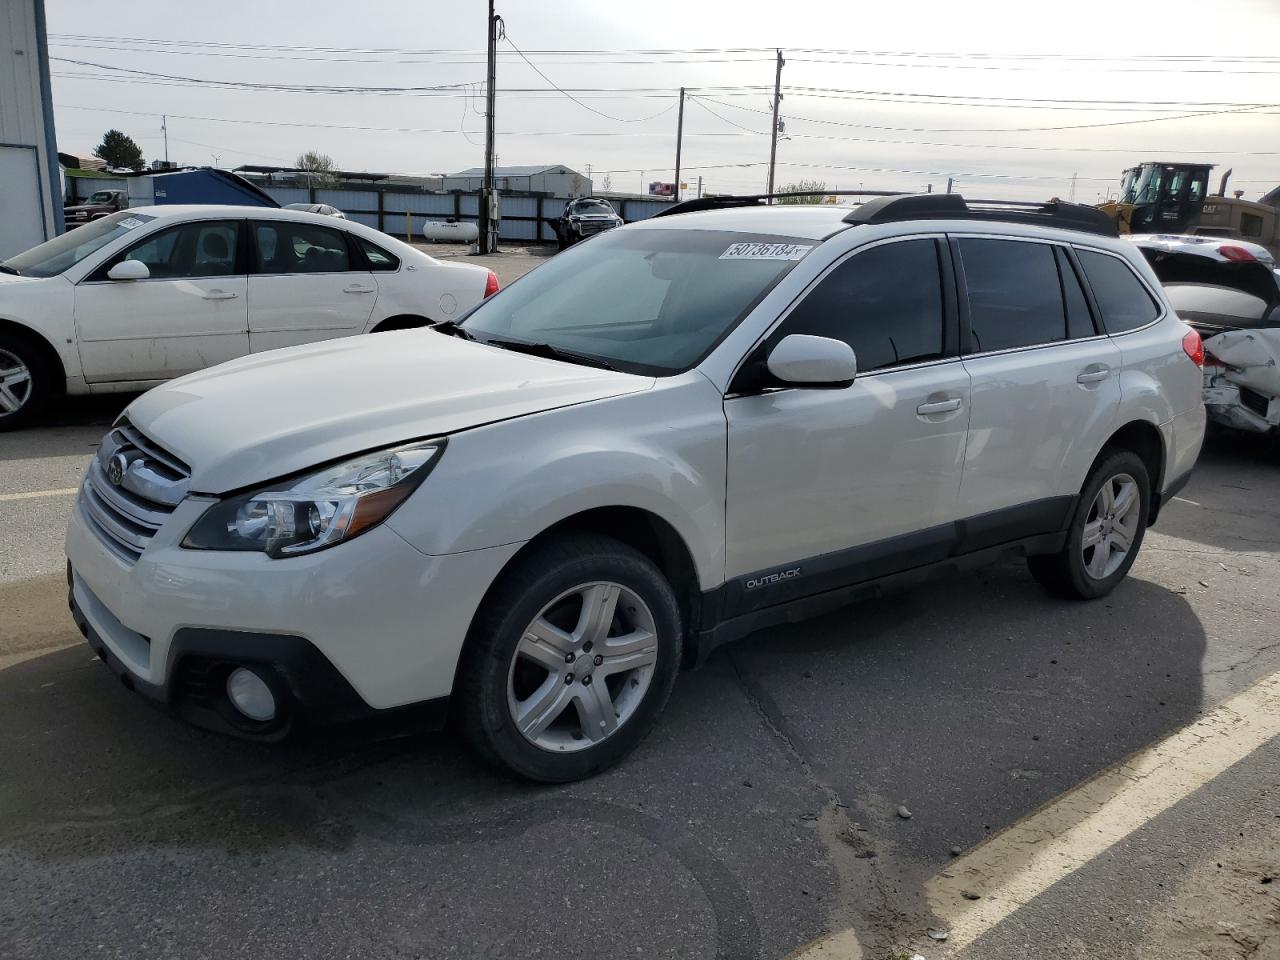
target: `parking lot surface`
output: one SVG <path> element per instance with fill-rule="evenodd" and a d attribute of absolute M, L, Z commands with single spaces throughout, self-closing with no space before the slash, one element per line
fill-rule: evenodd
<path fill-rule="evenodd" d="M 1083 604 L 1051 599 L 1016 562 L 752 636 L 681 677 L 658 731 L 621 767 L 585 783 L 544 788 L 510 780 L 475 762 L 451 733 L 392 737 L 377 729 L 341 730 L 275 745 L 246 744 L 188 727 L 123 689 L 85 646 L 67 614 L 61 540 L 74 489 L 96 443 L 127 397 L 64 403 L 49 425 L 0 439 L 0 839 L 0 956 L 7 958 L 117 957 L 791 957 L 1280 957 L 1280 759 L 1280 511 L 1280 454 L 1257 439 L 1212 435 L 1191 483 L 1163 512 L 1129 578 L 1106 600 Z M 498 254 L 504 284 L 533 261 Z"/>

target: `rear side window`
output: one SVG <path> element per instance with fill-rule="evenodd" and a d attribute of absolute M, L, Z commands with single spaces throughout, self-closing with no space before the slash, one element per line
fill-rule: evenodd
<path fill-rule="evenodd" d="M 1159 314 L 1157 305 L 1129 266 L 1120 258 L 1080 249 L 1078 255 L 1100 310 L 1105 328 L 1111 334 L 1121 333 L 1144 326 L 1154 321 Z"/>
<path fill-rule="evenodd" d="M 400 262 L 398 258 L 362 237 L 354 237 L 363 252 L 371 270 L 376 271 L 394 271 L 399 268 Z"/>
<path fill-rule="evenodd" d="M 1057 256 L 1067 316 L 1068 339 L 1078 339 L 1097 335 L 1086 297 L 1075 269 L 1064 249 L 1058 247 Z"/>
<path fill-rule="evenodd" d="M 937 244 L 932 239 L 915 239 L 889 243 L 858 253 L 834 269 L 791 313 L 771 339 L 775 341 L 792 334 L 805 334 L 844 340 L 854 348 L 859 372 L 939 358 L 944 355 L 944 317 Z"/>
<path fill-rule="evenodd" d="M 254 222 L 254 233 L 258 271 L 267 274 L 286 274 L 343 272 L 350 269 L 346 243 L 342 232 L 308 223 L 278 222 Z"/>
<path fill-rule="evenodd" d="M 1066 339 L 1067 329 L 1061 283 L 1053 245 L 1018 241 L 965 238 L 958 241 L 968 293 L 972 352 L 984 352 L 1053 343 Z"/>

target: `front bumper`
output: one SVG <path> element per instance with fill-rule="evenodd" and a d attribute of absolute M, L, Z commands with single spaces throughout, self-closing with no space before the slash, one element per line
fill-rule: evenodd
<path fill-rule="evenodd" d="M 485 592 L 519 544 L 441 557 L 423 555 L 384 525 L 335 548 L 285 560 L 272 560 L 260 554 L 186 550 L 178 542 L 210 502 L 192 499 L 181 503 L 134 564 L 105 546 L 77 500 L 66 537 L 72 615 L 89 642 L 127 687 L 180 709 L 190 719 L 208 726 L 192 707 L 227 664 L 263 665 L 295 712 L 319 723 L 447 699 L 467 629 Z"/>

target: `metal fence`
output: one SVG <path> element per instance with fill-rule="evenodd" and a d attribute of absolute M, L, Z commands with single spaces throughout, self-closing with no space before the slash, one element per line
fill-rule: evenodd
<path fill-rule="evenodd" d="M 389 189 L 372 184 L 361 188 L 345 186 L 332 188 L 270 185 L 262 189 L 282 206 L 292 203 L 326 203 L 338 208 L 353 220 L 395 236 L 421 239 L 424 223 L 454 218 L 458 221 L 478 223 L 479 199 L 476 193 L 433 193 Z M 557 237 L 548 221 L 562 215 L 566 200 L 537 194 L 501 193 L 500 198 L 499 240 L 521 243 L 554 242 Z M 97 190 L 110 189 L 128 190 L 128 179 L 67 177 L 67 202 L 82 200 Z M 622 218 L 628 222 L 651 217 L 672 203 L 667 199 L 619 198 L 611 201 Z"/>

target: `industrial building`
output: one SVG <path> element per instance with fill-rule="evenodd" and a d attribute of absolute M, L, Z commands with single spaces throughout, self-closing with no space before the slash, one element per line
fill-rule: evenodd
<path fill-rule="evenodd" d="M 563 165 L 529 165 L 525 166 L 497 166 L 494 173 L 496 189 L 502 193 L 537 193 L 565 199 L 592 195 L 593 184 L 590 178 Z M 446 192 L 475 192 L 483 189 L 484 177 L 484 167 L 473 167 L 444 177 L 443 188 Z"/>
<path fill-rule="evenodd" d="M 43 0 L 1 0 L 0 11 L 0 93 L 0 185 L 0 259 L 14 255 L 62 232 L 62 195 L 54 131 Z"/>

